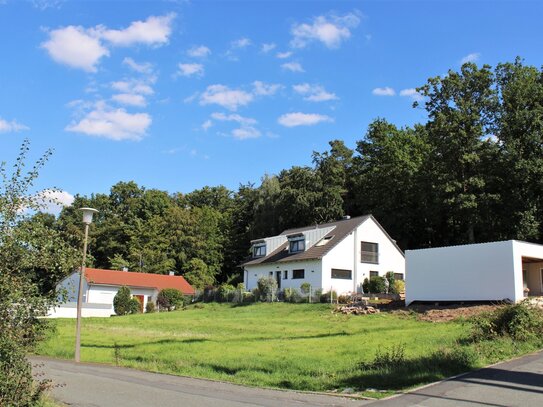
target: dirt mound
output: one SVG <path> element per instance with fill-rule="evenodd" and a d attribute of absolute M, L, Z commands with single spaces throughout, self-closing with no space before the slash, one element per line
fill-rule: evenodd
<path fill-rule="evenodd" d="M 431 322 L 446 322 L 462 318 L 467 318 L 497 309 L 500 305 L 494 305 L 488 304 L 486 305 L 474 305 L 470 306 L 462 305 L 440 306 L 420 305 L 415 305 L 399 310 L 393 312 L 406 314 L 414 312 L 418 314 L 417 317 L 419 320 Z"/>

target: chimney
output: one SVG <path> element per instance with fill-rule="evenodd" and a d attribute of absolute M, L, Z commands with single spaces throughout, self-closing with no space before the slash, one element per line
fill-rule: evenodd
<path fill-rule="evenodd" d="M 124 272 L 128 272 L 128 267 L 124 266 L 123 265 L 122 271 Z"/>
<path fill-rule="evenodd" d="M 175 271 L 169 271 L 169 275 L 172 276 L 176 275 L 175 274 Z"/>

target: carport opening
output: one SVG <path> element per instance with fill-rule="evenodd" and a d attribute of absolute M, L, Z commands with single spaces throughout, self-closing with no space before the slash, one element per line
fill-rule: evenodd
<path fill-rule="evenodd" d="M 522 257 L 523 282 L 524 290 L 524 297 L 533 296 L 543 296 L 543 259 L 538 258 Z"/>

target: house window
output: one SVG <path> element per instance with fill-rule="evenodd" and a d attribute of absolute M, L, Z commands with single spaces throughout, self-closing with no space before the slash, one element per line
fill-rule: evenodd
<path fill-rule="evenodd" d="M 303 269 L 292 270 L 292 279 L 303 279 L 305 276 L 305 270 Z"/>
<path fill-rule="evenodd" d="M 262 244 L 258 245 L 254 245 L 253 248 L 253 257 L 261 257 L 266 256 L 266 246 L 265 244 Z"/>
<path fill-rule="evenodd" d="M 351 280 L 352 278 L 352 271 L 350 270 L 340 269 L 336 269 L 332 268 L 331 271 L 331 278 L 334 279 L 342 279 Z"/>
<path fill-rule="evenodd" d="M 305 241 L 304 237 L 299 238 L 290 240 L 289 247 L 289 251 L 290 253 L 301 252 L 305 250 Z"/>
<path fill-rule="evenodd" d="M 288 270 L 284 270 L 283 273 L 283 279 L 286 279 L 284 280 L 288 279 Z"/>
<path fill-rule="evenodd" d="M 403 273 L 394 273 L 394 280 L 404 280 L 404 276 Z"/>
<path fill-rule="evenodd" d="M 273 273 L 274 275 L 273 271 L 270 271 L 269 274 L 270 277 L 273 277 Z"/>
<path fill-rule="evenodd" d="M 375 277 L 379 276 L 379 272 L 377 271 L 370 271 L 370 279 L 371 277 Z"/>
<path fill-rule="evenodd" d="M 361 262 L 378 264 L 378 256 L 379 258 L 378 249 L 378 243 L 368 242 L 361 242 Z"/>
<path fill-rule="evenodd" d="M 318 242 L 315 246 L 323 246 L 327 244 L 333 237 L 334 236 L 327 236 L 329 237 L 325 237 Z"/>

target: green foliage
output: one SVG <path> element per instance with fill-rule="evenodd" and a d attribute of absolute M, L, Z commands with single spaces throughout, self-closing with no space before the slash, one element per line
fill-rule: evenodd
<path fill-rule="evenodd" d="M 201 260 L 197 258 L 194 258 L 189 261 L 187 266 L 187 270 L 184 275 L 187 281 L 195 288 L 201 290 L 208 286 L 213 285 L 215 281 L 214 275 L 210 270 L 206 263 Z"/>
<path fill-rule="evenodd" d="M 385 274 L 385 279 L 386 279 L 388 283 L 387 288 L 388 286 L 388 292 L 391 293 L 396 294 L 398 293 L 394 291 L 394 281 L 395 283 L 394 272 L 392 271 L 390 271 Z"/>
<path fill-rule="evenodd" d="M 220 286 L 218 290 L 218 296 L 217 300 L 220 302 L 231 302 L 234 298 L 235 293 L 236 295 L 236 290 L 234 286 L 225 283 Z"/>
<path fill-rule="evenodd" d="M 386 293 L 386 281 L 385 283 L 386 278 L 382 276 L 374 276 L 370 278 L 369 283 L 369 292 L 374 294 L 381 293 Z"/>
<path fill-rule="evenodd" d="M 185 300 L 183 294 L 179 290 L 172 288 L 167 288 L 160 291 L 157 297 L 157 303 L 160 308 L 166 309 L 170 311 L 177 309 L 183 306 Z"/>
<path fill-rule="evenodd" d="M 145 308 L 145 312 L 147 313 L 151 313 L 156 312 L 156 306 L 154 302 L 150 301 L 148 301 Z"/>
<path fill-rule="evenodd" d="M 333 291 L 330 291 L 322 293 L 321 294 L 319 299 L 321 303 L 324 303 L 337 302 L 338 296 L 336 291 L 335 290 L 331 290 Z"/>
<path fill-rule="evenodd" d="M 401 343 L 392 346 L 383 350 L 379 347 L 372 362 L 368 363 L 362 362 L 360 365 L 361 369 L 393 369 L 397 368 L 402 365 L 405 361 L 405 344 Z"/>
<path fill-rule="evenodd" d="M 311 289 L 311 284 L 307 282 L 305 282 L 300 285 L 300 291 L 304 294 L 309 294 Z"/>
<path fill-rule="evenodd" d="M 370 291 L 369 279 L 366 277 L 363 282 L 362 284 L 362 288 L 364 293 L 369 293 Z"/>
<path fill-rule="evenodd" d="M 130 314 L 134 314 L 141 313 L 142 311 L 142 304 L 138 298 L 136 297 L 132 297 L 129 303 L 129 312 Z"/>
<path fill-rule="evenodd" d="M 134 307 L 131 296 L 131 292 L 129 288 L 123 285 L 117 292 L 113 300 L 114 311 L 118 315 L 126 315 L 132 313 Z"/>
<path fill-rule="evenodd" d="M 473 329 L 471 335 L 472 340 L 476 341 L 487 340 L 491 340 L 505 336 L 510 337 L 516 341 L 528 341 L 536 339 L 540 341 L 543 335 L 543 313 L 540 309 L 534 308 L 525 303 L 518 303 L 520 304 L 508 305 L 499 308 L 493 312 L 476 317 L 473 321 Z"/>
<path fill-rule="evenodd" d="M 283 298 L 285 302 L 296 303 L 300 302 L 302 301 L 302 297 L 298 291 L 294 288 L 285 288 L 283 291 Z"/>
<path fill-rule="evenodd" d="M 393 285 L 392 288 L 392 292 L 396 294 L 401 294 L 399 293 L 405 292 L 405 281 L 403 280 L 395 280 Z"/>
<path fill-rule="evenodd" d="M 277 282 L 275 278 L 271 277 L 261 277 L 257 283 L 259 292 L 260 300 L 262 301 L 271 302 L 277 300 Z"/>

